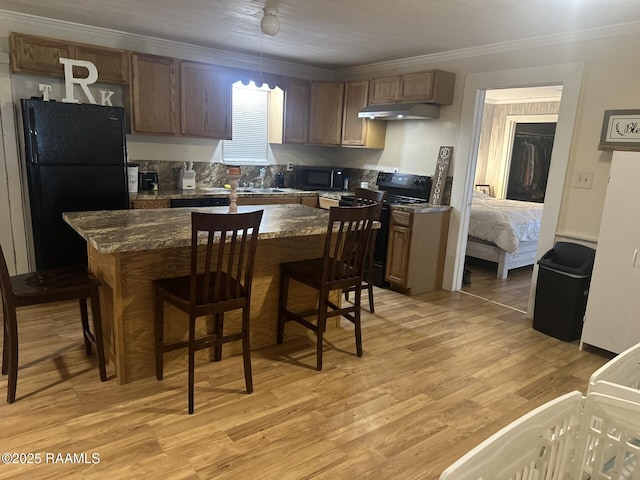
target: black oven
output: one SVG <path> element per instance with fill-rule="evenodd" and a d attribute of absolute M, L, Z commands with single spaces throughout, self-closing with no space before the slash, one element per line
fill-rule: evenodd
<path fill-rule="evenodd" d="M 393 205 L 405 205 L 417 203 L 428 203 L 432 184 L 431 177 L 418 175 L 386 172 L 379 172 L 376 184 L 379 190 L 387 191 L 381 212 L 380 222 L 381 226 L 377 231 L 374 251 L 373 270 L 371 277 L 371 282 L 378 287 L 388 287 L 389 283 L 384 280 L 386 273 L 386 262 L 391 210 Z M 353 205 L 354 195 L 341 196 L 340 206 Z"/>
<path fill-rule="evenodd" d="M 301 166 L 296 169 L 296 188 L 306 190 L 343 190 L 345 183 L 345 174 L 344 169 L 328 167 L 319 167 Z"/>

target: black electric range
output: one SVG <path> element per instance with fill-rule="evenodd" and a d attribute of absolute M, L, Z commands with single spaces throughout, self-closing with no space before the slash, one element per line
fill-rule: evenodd
<path fill-rule="evenodd" d="M 385 276 L 391 205 L 404 205 L 428 202 L 431 190 L 432 182 L 431 177 L 404 173 L 379 172 L 376 183 L 377 189 L 387 191 L 383 205 L 380 221 L 381 227 L 377 230 L 374 254 L 374 263 L 371 282 L 378 287 L 389 287 L 389 283 L 384 280 Z M 341 196 L 340 205 L 354 205 L 354 195 Z"/>

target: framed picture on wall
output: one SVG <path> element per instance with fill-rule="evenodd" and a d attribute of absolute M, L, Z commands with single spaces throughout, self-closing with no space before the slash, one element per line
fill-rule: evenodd
<path fill-rule="evenodd" d="M 492 194 L 492 190 L 491 185 L 487 184 L 476 184 L 475 186 L 475 190 L 483 193 L 489 196 L 493 196 Z"/>
<path fill-rule="evenodd" d="M 615 150 L 640 151 L 640 110 L 635 109 L 631 110 L 608 110 L 604 112 L 604 116 L 600 141 L 598 148 L 600 150 Z"/>

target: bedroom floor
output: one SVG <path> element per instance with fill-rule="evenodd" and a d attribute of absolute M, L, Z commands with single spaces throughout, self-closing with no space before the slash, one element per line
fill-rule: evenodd
<path fill-rule="evenodd" d="M 497 266 L 495 263 L 473 258 L 467 257 L 465 261 L 465 268 L 471 272 L 471 285 L 463 285 L 462 291 L 468 293 L 478 296 L 521 311 L 526 313 L 533 267 L 529 266 L 516 269 L 510 270 L 507 279 L 503 280 L 496 278 Z"/>

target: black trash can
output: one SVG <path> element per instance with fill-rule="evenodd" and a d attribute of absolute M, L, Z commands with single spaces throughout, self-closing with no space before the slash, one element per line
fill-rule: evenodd
<path fill-rule="evenodd" d="M 595 256 L 595 250 L 582 245 L 566 242 L 557 242 L 553 248 L 546 252 L 538 262 L 539 267 L 536 290 L 533 328 L 541 332 L 564 341 L 574 341 L 581 337 L 584 316 Z"/>

